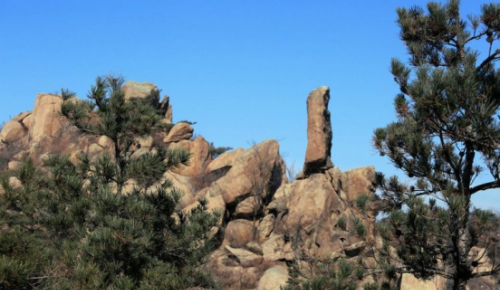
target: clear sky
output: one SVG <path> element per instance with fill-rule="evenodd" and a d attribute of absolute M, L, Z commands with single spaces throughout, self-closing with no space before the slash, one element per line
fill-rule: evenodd
<path fill-rule="evenodd" d="M 379 157 L 370 144 L 373 130 L 394 120 L 393 99 L 398 90 L 389 71 L 390 57 L 406 59 L 405 48 L 398 38 L 395 9 L 400 6 L 425 5 L 426 1 L 417 0 L 351 1 L 327 0 L 255 0 L 251 1 L 219 0 L 150 1 L 102 0 L 0 0 L 0 123 L 21 112 L 32 109 L 38 92 L 57 92 L 63 87 L 70 88 L 83 99 L 96 76 L 111 73 L 120 74 L 129 80 L 153 82 L 166 94 L 171 96 L 175 121 L 185 120 L 196 121 L 195 132 L 218 146 L 247 147 L 253 143 L 272 138 L 280 141 L 282 154 L 288 163 L 300 169 L 305 156 L 307 123 L 306 98 L 311 90 L 324 85 L 331 87 L 330 111 L 332 115 L 333 137 L 332 157 L 334 164 L 342 170 L 373 164 L 377 170 L 392 174 L 396 173 L 387 158 Z M 488 191 L 473 199 L 476 206 L 500 210 L 500 191 Z M 462 0 L 463 15 L 480 13 L 480 2 L 476 0 Z"/>

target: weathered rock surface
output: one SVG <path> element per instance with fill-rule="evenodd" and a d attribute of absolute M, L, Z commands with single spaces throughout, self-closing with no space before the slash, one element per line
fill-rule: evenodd
<path fill-rule="evenodd" d="M 229 246 L 226 245 L 225 247 L 230 253 L 236 257 L 241 266 L 246 267 L 253 267 L 257 266 L 261 264 L 263 260 L 263 257 L 252 252 L 244 249 L 237 248 L 233 248 Z"/>
<path fill-rule="evenodd" d="M 328 109 L 328 105 L 330 97 L 329 88 L 322 86 L 311 92 L 307 100 L 308 122 L 308 130 L 307 132 L 308 142 L 303 172 L 304 177 L 314 173 L 323 172 L 334 166 L 331 160 L 332 133 L 330 117 L 330 113 Z"/>
<path fill-rule="evenodd" d="M 275 266 L 266 270 L 266 271 L 260 280 L 257 289 L 260 290 L 279 290 L 281 286 L 285 286 L 287 282 L 288 278 L 288 272 L 286 268 L 282 266 Z"/>
<path fill-rule="evenodd" d="M 143 82 L 128 81 L 123 87 L 123 90 L 125 94 L 125 100 L 129 100 L 131 98 L 144 98 L 152 94 L 153 93 L 158 92 L 158 90 L 157 86 L 151 83 Z"/>
<path fill-rule="evenodd" d="M 27 130 L 23 125 L 22 123 L 14 120 L 12 120 L 5 123 L 0 133 L 0 140 L 6 143 L 9 143 L 14 142 L 21 139 L 27 135 Z"/>
<path fill-rule="evenodd" d="M 232 151 L 223 153 L 223 154 L 219 156 L 211 162 L 210 163 L 207 168 L 207 172 L 212 172 L 225 168 L 229 168 L 235 165 L 239 156 L 244 152 L 244 148 L 239 148 Z"/>
<path fill-rule="evenodd" d="M 343 190 L 346 192 L 347 198 L 351 201 L 355 201 L 361 195 L 370 195 L 374 192 L 375 188 L 375 167 L 371 166 L 353 169 L 346 171 L 342 174 L 341 182 L 343 186 Z"/>
<path fill-rule="evenodd" d="M 168 135 L 164 138 L 163 142 L 169 144 L 167 143 L 177 142 L 183 140 L 188 140 L 192 137 L 194 130 L 189 124 L 185 122 L 181 122 L 174 125 L 169 132 Z"/>
<path fill-rule="evenodd" d="M 274 140 L 269 140 L 256 145 L 245 151 L 238 157 L 231 169 L 226 175 L 215 182 L 213 187 L 220 191 L 226 204 L 232 204 L 243 200 L 251 196 L 256 196 L 260 199 L 265 199 L 277 189 L 285 181 L 285 169 L 282 158 L 279 154 L 279 144 Z"/>
<path fill-rule="evenodd" d="M 235 248 L 239 248 L 243 247 L 248 243 L 255 239 L 256 231 L 256 227 L 253 221 L 241 219 L 231 221 L 226 227 L 225 232 L 224 238 L 225 237 L 223 244 L 228 245 Z"/>
<path fill-rule="evenodd" d="M 31 142 L 36 143 L 46 136 L 53 138 L 61 137 L 63 123 L 66 123 L 65 119 L 60 115 L 61 105 L 63 101 L 61 95 L 45 94 L 39 94 L 35 102 L 35 106 L 32 115 L 32 119 L 30 123 L 30 128 L 29 133 Z"/>
<path fill-rule="evenodd" d="M 169 179 L 178 190 L 184 192 L 177 209 L 186 214 L 199 205 L 198 199 L 205 198 L 208 210 L 221 212 L 219 223 L 211 233 L 217 240 L 218 247 L 211 253 L 203 267 L 212 272 L 221 282 L 224 289 L 258 289 L 265 290 L 278 289 L 289 279 L 286 264 L 301 255 L 306 255 L 357 260 L 365 254 L 374 242 L 374 216 L 368 211 L 361 211 L 352 205 L 361 194 L 374 195 L 375 168 L 363 167 L 343 172 L 338 168 L 334 168 L 330 158 L 332 133 L 328 109 L 329 87 L 321 87 L 311 92 L 308 101 L 308 144 L 303 173 L 299 179 L 290 183 L 286 178 L 284 161 L 281 156 L 278 141 L 268 140 L 246 149 L 239 148 L 211 160 L 210 145 L 201 135 L 192 141 L 193 129 L 188 123 L 181 122 L 159 135 L 137 138 L 127 153 L 130 158 L 134 159 L 156 150 L 162 144 L 170 149 L 182 148 L 193 154 L 189 165 L 180 167 L 165 174 L 158 184 Z M 16 171 L 29 156 L 39 163 L 53 153 L 68 154 L 73 162 L 77 162 L 77 154 L 86 153 L 93 159 L 106 153 L 114 155 L 114 142 L 107 137 L 82 135 L 59 115 L 62 100 L 60 96 L 40 93 L 37 98 L 34 111 L 20 114 L 5 124 L 0 134 L 0 139 L 17 144 L 13 147 L 0 142 L 0 156 L 4 166 Z M 130 82 L 124 87 L 127 99 L 134 97 L 145 98 L 158 89 L 154 84 Z M 402 289 L 442 289 L 443 281 L 420 281 L 409 275 L 403 275 Z M 172 110 L 170 98 L 166 97 L 158 105 L 165 117 L 164 123 L 172 123 Z M 15 187 L 23 186 L 18 178 L 12 176 L 8 182 Z M 480 270 L 487 269 L 488 260 L 482 259 Z M 474 249 L 475 258 L 482 256 L 481 249 Z M 132 179 L 125 192 L 134 188 L 135 183 Z M 357 232 L 357 225 L 363 225 L 365 233 Z M 295 247 L 293 241 L 300 241 Z"/>
<path fill-rule="evenodd" d="M 211 159 L 209 151 L 210 147 L 209 143 L 201 136 L 199 136 L 194 140 L 182 140 L 176 143 L 171 144 L 169 148 L 172 149 L 181 148 L 192 153 L 188 166 L 182 165 L 175 169 L 174 168 L 174 172 L 182 175 L 191 176 L 198 176 L 204 173 L 208 164 L 210 163 Z"/>
<path fill-rule="evenodd" d="M 400 290 L 442 290 L 446 289 L 446 280 L 442 278 L 438 277 L 430 280 L 423 280 L 417 279 L 414 275 L 410 274 L 403 274 L 401 280 L 400 286 Z"/>

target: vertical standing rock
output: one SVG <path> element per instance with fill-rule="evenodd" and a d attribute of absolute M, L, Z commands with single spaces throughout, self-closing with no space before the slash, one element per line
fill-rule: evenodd
<path fill-rule="evenodd" d="M 308 121 L 308 129 L 307 134 L 308 138 L 308 142 L 305 161 L 301 178 L 304 178 L 314 173 L 323 172 L 334 166 L 331 160 L 332 133 L 330 117 L 330 113 L 328 109 L 328 105 L 330 97 L 329 92 L 329 87 L 323 86 L 311 92 L 307 99 Z"/>

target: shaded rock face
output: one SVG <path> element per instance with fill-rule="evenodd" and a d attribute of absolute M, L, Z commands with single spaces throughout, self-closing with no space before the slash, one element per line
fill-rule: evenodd
<path fill-rule="evenodd" d="M 330 113 L 328 109 L 328 105 L 330 98 L 330 91 L 328 87 L 322 86 L 311 92 L 307 99 L 308 125 L 308 129 L 307 134 L 308 142 L 303 172 L 303 176 L 308 176 L 313 173 L 323 172 L 334 166 L 331 160 L 332 132 L 330 117 Z"/>

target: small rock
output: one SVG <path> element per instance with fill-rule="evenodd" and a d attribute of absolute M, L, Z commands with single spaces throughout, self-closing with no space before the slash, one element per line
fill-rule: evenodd
<path fill-rule="evenodd" d="M 263 258 L 261 255 L 257 255 L 249 251 L 243 249 L 233 248 L 225 244 L 225 248 L 233 255 L 237 258 L 241 266 L 246 267 L 253 267 L 257 266 L 261 264 L 263 260 Z"/>

